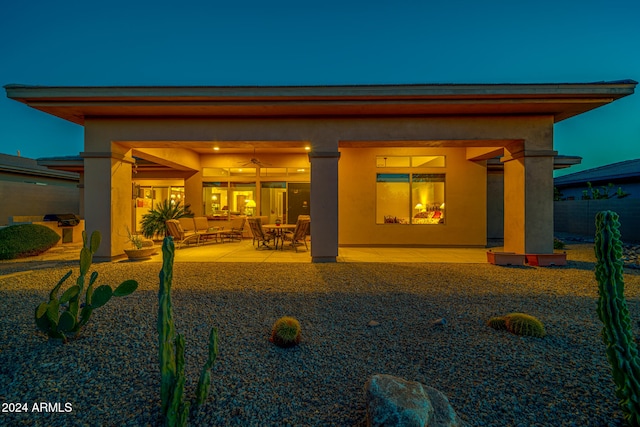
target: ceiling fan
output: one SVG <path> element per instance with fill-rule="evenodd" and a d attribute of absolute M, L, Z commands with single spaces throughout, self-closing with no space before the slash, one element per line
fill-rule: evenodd
<path fill-rule="evenodd" d="M 254 157 L 250 158 L 248 162 L 239 162 L 237 163 L 242 163 L 242 166 L 248 166 L 252 164 L 257 166 L 260 167 L 264 167 L 271 166 L 271 164 L 269 163 L 261 162 L 255 155 L 255 147 L 254 150 Z"/>

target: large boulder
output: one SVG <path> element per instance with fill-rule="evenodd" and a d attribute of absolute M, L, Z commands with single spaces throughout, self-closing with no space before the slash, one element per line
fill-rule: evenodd
<path fill-rule="evenodd" d="M 414 381 L 408 381 L 391 375 L 375 374 L 365 383 L 365 388 L 367 408 L 367 427 L 461 427 L 466 425 L 459 418 L 451 406 L 446 396 L 435 389 Z"/>

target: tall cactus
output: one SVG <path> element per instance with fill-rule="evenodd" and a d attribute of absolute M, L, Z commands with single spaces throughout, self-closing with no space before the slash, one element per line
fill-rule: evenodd
<path fill-rule="evenodd" d="M 619 228 L 619 217 L 617 213 L 610 211 L 603 211 L 596 214 L 596 231 L 594 248 L 597 260 L 595 273 L 599 286 L 599 297 L 597 312 L 604 326 L 602 334 L 606 349 L 607 358 L 611 366 L 618 399 L 626 420 L 630 426 L 640 426 L 640 360 L 638 356 L 638 349 L 633 336 L 629 313 L 624 295 L 623 264 L 621 259 L 622 251 Z"/>
<path fill-rule="evenodd" d="M 163 254 L 163 264 L 160 275 L 158 322 L 159 346 L 159 355 L 161 378 L 161 404 L 162 422 L 164 426 L 187 426 L 190 409 L 190 402 L 185 402 L 183 397 L 185 381 L 184 370 L 184 353 L 185 343 L 183 334 L 176 335 L 173 318 L 171 298 L 171 292 L 174 256 L 175 247 L 172 237 L 166 237 L 163 242 L 162 250 Z M 197 387 L 195 404 L 198 408 L 203 404 L 210 390 L 211 370 L 218 354 L 217 339 L 217 329 L 213 326 L 209 335 L 209 350 L 208 359 L 201 372 Z"/>

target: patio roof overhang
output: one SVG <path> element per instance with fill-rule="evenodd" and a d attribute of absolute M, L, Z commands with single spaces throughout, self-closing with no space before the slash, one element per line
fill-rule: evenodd
<path fill-rule="evenodd" d="M 599 107 L 634 93 L 637 82 L 632 80 L 607 82 L 547 84 L 446 84 L 322 86 L 240 86 L 226 87 L 218 86 L 196 87 L 70 87 L 36 86 L 11 84 L 4 86 L 8 97 L 36 109 L 83 126 L 86 117 L 340 117 L 421 116 L 550 115 L 557 122 Z"/>

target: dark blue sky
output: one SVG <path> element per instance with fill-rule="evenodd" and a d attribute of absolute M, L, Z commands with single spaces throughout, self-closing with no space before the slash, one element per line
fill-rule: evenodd
<path fill-rule="evenodd" d="M 107 2 L 67 1 L 60 2 L 11 0 L 3 5 L 0 26 L 0 86 L 12 83 L 49 86 L 208 85 L 316 85 L 347 84 L 464 83 L 573 83 L 629 79 L 640 80 L 640 2 L 636 0 L 576 1 L 417 1 L 254 1 L 111 1 Z M 583 156 L 583 164 L 564 173 L 640 157 L 640 94 L 636 94 L 599 109 L 555 125 L 556 149 L 562 154 Z M 3 90 L 0 100 L 0 152 L 34 158 L 77 154 L 82 150 L 83 128 L 8 100 Z"/>

